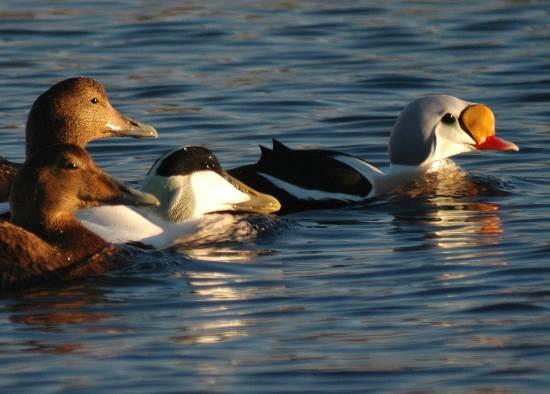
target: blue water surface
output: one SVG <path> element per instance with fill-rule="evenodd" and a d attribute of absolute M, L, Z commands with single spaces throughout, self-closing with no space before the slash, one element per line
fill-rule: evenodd
<path fill-rule="evenodd" d="M 430 93 L 446 93 L 493 107 L 499 135 L 520 145 L 520 152 L 486 152 L 456 157 L 456 162 L 471 175 L 466 183 L 438 182 L 428 194 L 400 196 L 370 205 L 294 214 L 278 219 L 275 226 L 260 224 L 257 237 L 245 242 L 232 241 L 144 253 L 130 268 L 89 280 L 0 298 L 0 391 L 7 393 L 185 393 L 506 393 L 547 392 L 550 382 L 550 187 L 550 7 L 546 1 L 495 0 L 486 2 L 266 0 L 156 1 L 3 0 L 0 9 L 0 155 L 19 161 L 24 160 L 24 124 L 33 99 L 55 82 L 76 75 L 92 76 L 105 84 L 116 107 L 139 120 L 155 125 L 162 136 L 157 140 L 100 140 L 88 147 L 103 169 L 136 186 L 159 154 L 180 145 L 203 145 L 213 150 L 227 169 L 256 161 L 259 155 L 258 144 L 270 145 L 272 136 L 293 147 L 328 147 L 363 157 L 383 167 L 387 164 L 386 146 L 390 129 L 399 112 L 412 99 Z"/>

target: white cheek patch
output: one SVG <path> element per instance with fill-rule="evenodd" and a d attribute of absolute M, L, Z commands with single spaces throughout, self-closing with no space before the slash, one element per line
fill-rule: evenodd
<path fill-rule="evenodd" d="M 240 191 L 236 188 L 220 175 L 212 171 L 199 171 L 190 175 L 190 183 L 195 201 L 194 217 L 199 217 L 207 213 L 231 210 L 233 209 L 233 204 L 245 202 L 250 200 L 250 196 Z"/>
<path fill-rule="evenodd" d="M 433 159 L 436 160 L 442 160 L 458 154 L 475 150 L 474 146 L 476 143 L 474 139 L 466 132 L 459 127 L 457 123 L 451 126 L 441 125 L 435 129 L 436 143 L 436 147 Z"/>
<path fill-rule="evenodd" d="M 286 182 L 267 174 L 258 172 L 258 174 L 267 179 L 271 183 L 278 188 L 285 191 L 300 200 L 314 200 L 318 201 L 335 200 L 354 202 L 363 200 L 365 197 L 343 193 L 335 193 L 314 189 L 307 189 Z"/>

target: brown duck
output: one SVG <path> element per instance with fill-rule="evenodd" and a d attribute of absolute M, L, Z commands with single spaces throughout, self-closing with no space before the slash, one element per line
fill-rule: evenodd
<path fill-rule="evenodd" d="M 79 209 L 93 206 L 117 204 L 136 205 L 159 205 L 158 200 L 153 196 L 125 186 L 101 170 L 85 150 L 75 145 L 57 144 L 41 150 L 25 162 L 15 178 L 10 196 L 10 206 L 12 214 L 12 223 L 0 221 L 0 289 L 5 290 L 21 290 L 33 285 L 76 278 L 91 274 L 104 272 L 118 265 L 127 257 L 121 248 L 110 244 L 83 226 L 73 215 Z"/>
<path fill-rule="evenodd" d="M 113 107 L 102 84 L 92 78 L 82 77 L 77 77 L 64 80 L 54 85 L 36 99 L 29 113 L 26 126 L 26 153 L 28 158 L 37 151 L 50 145 L 64 143 L 73 144 L 83 147 L 92 140 L 100 138 L 126 136 L 138 138 L 157 137 L 157 131 L 151 126 L 136 121 L 122 114 Z M 0 158 L 0 201 L 7 201 L 13 177 L 20 165 Z"/>

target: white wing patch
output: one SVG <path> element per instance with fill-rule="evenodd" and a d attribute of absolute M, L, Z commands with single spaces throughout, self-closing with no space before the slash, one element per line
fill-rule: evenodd
<path fill-rule="evenodd" d="M 333 158 L 345 164 L 354 169 L 366 178 L 372 185 L 374 182 L 374 178 L 379 176 L 383 176 L 384 174 L 380 169 L 373 165 L 367 162 L 351 156 L 344 155 L 340 155 Z"/>
<path fill-rule="evenodd" d="M 318 201 L 335 200 L 354 202 L 360 201 L 366 198 L 360 196 L 343 193 L 336 193 L 313 189 L 306 189 L 281 180 L 267 174 L 258 172 L 258 174 L 265 178 L 275 186 L 278 188 L 283 190 L 301 200 L 316 200 Z"/>
<path fill-rule="evenodd" d="M 190 183 L 193 193 L 195 201 L 195 206 L 194 217 L 198 218 L 204 214 L 208 213 L 232 210 L 234 204 L 249 201 L 250 197 L 246 194 L 240 191 L 220 175 L 212 171 L 197 171 L 190 175 Z"/>

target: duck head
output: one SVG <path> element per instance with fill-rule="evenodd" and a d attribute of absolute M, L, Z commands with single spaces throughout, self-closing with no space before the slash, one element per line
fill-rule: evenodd
<path fill-rule="evenodd" d="M 158 206 L 159 202 L 157 198 L 149 194 L 138 191 L 119 182 L 99 168 L 87 152 L 78 146 L 67 144 L 59 144 L 44 148 L 27 160 L 16 176 L 10 195 L 10 205 L 13 223 L 30 230 L 43 227 L 60 220 L 66 219 L 79 209 L 103 205 L 113 205 L 120 204 L 140 206 L 150 205 Z"/>
<path fill-rule="evenodd" d="M 142 190 L 157 196 L 161 203 L 161 208 L 154 208 L 154 213 L 171 222 L 182 222 L 189 219 L 198 218 L 207 213 L 234 211 L 267 214 L 278 211 L 281 206 L 278 200 L 269 195 L 261 193 L 255 190 L 229 175 L 221 166 L 215 156 L 208 149 L 198 146 L 191 146 L 177 149 L 162 156 L 155 162 L 149 171 L 143 183 Z"/>
<path fill-rule="evenodd" d="M 151 126 L 136 121 L 122 114 L 113 107 L 102 84 L 91 78 L 77 77 L 64 80 L 54 85 L 36 99 L 29 114 L 26 127 L 26 142 L 27 156 L 31 155 L 41 148 L 54 144 L 65 143 L 73 144 L 83 147 L 91 140 L 102 138 L 121 136 L 140 138 L 150 137 L 154 138 L 158 136 L 157 131 Z"/>
<path fill-rule="evenodd" d="M 425 165 L 436 161 L 445 159 L 460 153 L 479 150 L 519 150 L 517 145 L 496 136 L 495 119 L 493 112 L 488 106 L 465 101 L 452 96 L 442 95 L 434 95 L 420 98 L 412 102 L 402 111 L 391 132 L 389 146 L 390 162 L 394 164 L 413 166 Z"/>

